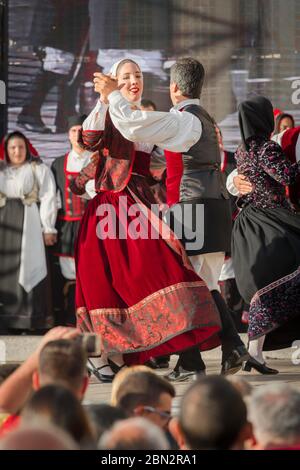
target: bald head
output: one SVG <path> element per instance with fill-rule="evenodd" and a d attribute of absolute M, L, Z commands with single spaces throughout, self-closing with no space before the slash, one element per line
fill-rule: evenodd
<path fill-rule="evenodd" d="M 167 440 L 163 431 L 156 425 L 143 418 L 131 418 L 121 421 L 114 425 L 110 431 L 104 433 L 99 442 L 99 448 L 103 450 L 107 449 L 112 450 L 167 450 L 169 447 Z"/>

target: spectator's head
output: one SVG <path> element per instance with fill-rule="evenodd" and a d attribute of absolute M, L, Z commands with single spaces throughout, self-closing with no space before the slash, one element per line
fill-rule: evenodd
<path fill-rule="evenodd" d="M 77 445 L 70 436 L 57 427 L 41 422 L 37 425 L 23 426 L 16 430 L 11 432 L 1 440 L 0 446 L 0 450 L 77 450 L 79 449 Z"/>
<path fill-rule="evenodd" d="M 157 108 L 154 102 L 149 99 L 142 99 L 140 108 L 145 111 L 156 111 L 157 109 Z"/>
<path fill-rule="evenodd" d="M 91 427 L 87 416 L 81 404 L 71 391 L 62 386 L 54 385 L 48 385 L 35 392 L 25 405 L 21 413 L 22 421 L 24 425 L 34 424 L 43 421 L 56 426 L 68 433 L 77 443 L 89 443 L 93 438 Z"/>
<path fill-rule="evenodd" d="M 27 139 L 24 134 L 18 131 L 14 131 L 7 136 L 4 143 L 4 153 L 6 161 L 10 164 L 14 166 L 18 166 L 22 165 L 26 161 L 31 161 L 31 155 L 30 150 L 29 143 Z"/>
<path fill-rule="evenodd" d="M 117 77 L 119 87 L 122 84 L 120 91 L 124 98 L 131 103 L 140 102 L 143 91 L 143 75 L 140 66 L 134 61 L 126 58 L 114 64 L 111 69 L 111 75 Z"/>
<path fill-rule="evenodd" d="M 98 441 L 103 433 L 111 429 L 112 426 L 117 422 L 125 419 L 128 417 L 124 410 L 120 408 L 116 407 L 106 404 L 94 404 L 87 407 L 88 414 L 90 417 L 91 422 L 95 430 L 96 437 L 96 441 Z"/>
<path fill-rule="evenodd" d="M 191 58 L 181 58 L 171 67 L 170 84 L 170 94 L 173 105 L 187 99 L 201 98 L 200 97 L 204 80 L 205 72 L 203 65 L 195 59 Z"/>
<path fill-rule="evenodd" d="M 126 380 L 121 383 L 117 392 L 116 399 L 118 406 L 131 416 L 138 416 L 146 418 L 162 428 L 166 429 L 171 416 L 171 410 L 172 400 L 175 395 L 175 389 L 167 380 L 151 372 L 137 372 L 129 375 Z"/>
<path fill-rule="evenodd" d="M 283 113 L 281 114 L 280 114 L 276 117 L 275 122 L 274 135 L 278 134 L 282 132 L 287 129 L 290 129 L 295 127 L 295 122 L 293 116 L 287 113 Z"/>
<path fill-rule="evenodd" d="M 118 396 L 119 389 L 123 383 L 127 381 L 128 376 L 129 376 L 134 373 L 139 372 L 145 372 L 154 373 L 153 370 L 148 367 L 144 365 L 138 365 L 134 366 L 123 368 L 118 372 L 113 381 L 111 391 L 111 395 L 110 404 L 114 407 L 118 405 L 117 394 Z"/>
<path fill-rule="evenodd" d="M 159 427 L 145 419 L 141 418 L 131 418 L 115 424 L 110 431 L 105 432 L 101 438 L 99 444 L 99 449 L 103 450 L 107 449 L 112 450 L 168 450 L 169 446 L 165 434 Z"/>
<path fill-rule="evenodd" d="M 178 444 L 182 448 L 186 448 L 194 450 L 209 449 L 219 450 L 240 449 L 244 449 L 244 442 L 251 437 L 251 427 L 247 421 L 247 411 L 246 406 L 239 392 L 227 381 L 223 377 L 213 376 L 198 379 L 187 391 L 182 400 L 179 418 L 177 423 L 173 421 L 170 429 Z"/>
<path fill-rule="evenodd" d="M 78 143 L 80 133 L 82 129 L 82 125 L 86 117 L 86 115 L 73 115 L 68 118 L 68 135 L 70 143 L 72 148 L 75 152 L 81 153 L 84 151 L 83 150 Z"/>
<path fill-rule="evenodd" d="M 74 340 L 61 339 L 49 342 L 41 350 L 39 358 L 38 370 L 33 374 L 33 385 L 35 390 L 45 385 L 52 384 L 62 385 L 70 390 L 80 399 L 82 399 L 86 390 L 88 383 L 88 378 L 86 366 L 87 358 L 86 354 L 81 344 Z"/>
<path fill-rule="evenodd" d="M 255 440 L 259 448 L 266 448 L 295 445 L 300 443 L 300 392 L 290 387 L 286 384 L 272 384 L 267 386 L 259 387 L 252 395 L 249 405 L 249 418 L 253 426 L 253 431 Z"/>

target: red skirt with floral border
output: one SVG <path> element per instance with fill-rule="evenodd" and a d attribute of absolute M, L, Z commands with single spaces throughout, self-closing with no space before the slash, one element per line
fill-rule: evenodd
<path fill-rule="evenodd" d="M 128 214 L 128 209 L 137 202 L 132 192 L 127 189 L 120 192 L 102 192 L 90 201 L 81 222 L 75 252 L 77 275 L 76 291 L 77 325 L 84 331 L 95 332 L 100 335 L 104 351 L 110 354 L 123 353 L 127 364 L 142 364 L 151 357 L 175 353 L 196 345 L 202 350 L 210 349 L 219 345 L 220 319 L 210 292 L 205 284 L 193 270 L 179 250 L 183 249 L 177 239 L 167 243 L 160 235 L 156 238 L 145 238 L 120 237 L 120 230 L 127 233 L 131 222 L 135 223 L 137 217 Z M 117 234 L 105 238 L 104 233 L 109 227 L 103 223 L 106 216 L 106 221 L 116 222 Z M 143 229 L 151 233 L 151 221 L 141 213 L 139 220 Z M 126 196 L 127 208 L 124 212 L 124 196 Z M 112 208 L 115 215 L 113 220 L 109 212 Z"/>

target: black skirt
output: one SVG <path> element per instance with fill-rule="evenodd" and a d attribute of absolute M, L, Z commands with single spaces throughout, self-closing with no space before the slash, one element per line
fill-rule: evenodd
<path fill-rule="evenodd" d="M 22 237 L 24 214 L 24 205 L 19 199 L 9 199 L 4 207 L 0 208 L 0 252 L 1 256 L 0 271 L 0 328 L 2 332 L 11 329 L 31 330 L 34 329 L 45 329 L 50 328 L 53 324 L 49 281 L 48 276 L 37 285 L 28 294 L 18 282 L 21 262 L 21 255 Z"/>
<path fill-rule="evenodd" d="M 262 209 L 249 205 L 241 211 L 234 224 L 232 242 L 232 251 L 235 274 L 239 291 L 245 301 L 250 304 L 248 333 L 250 340 L 266 334 L 264 349 L 269 350 L 290 347 L 293 341 L 300 338 L 300 216 L 288 210 L 282 208 L 270 209 Z"/>
<path fill-rule="evenodd" d="M 77 236 L 80 224 L 80 220 L 76 221 L 72 221 L 58 220 L 57 225 L 56 223 L 58 241 L 53 250 L 56 256 L 61 256 L 59 255 L 65 256 L 69 256 L 74 257 L 74 251 L 75 243 Z"/>
<path fill-rule="evenodd" d="M 181 202 L 171 207 L 167 215 L 167 222 L 176 235 L 182 242 L 188 255 L 190 256 L 218 252 L 230 253 L 232 222 L 230 203 L 229 199 L 197 199 L 188 201 Z"/>

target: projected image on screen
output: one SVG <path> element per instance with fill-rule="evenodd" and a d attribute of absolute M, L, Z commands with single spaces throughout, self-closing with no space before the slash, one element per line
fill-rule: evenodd
<path fill-rule="evenodd" d="M 100 71 L 108 72 L 114 62 L 124 57 L 130 57 L 139 62 L 143 70 L 145 87 L 144 97 L 156 102 L 158 110 L 168 110 L 171 106 L 169 95 L 169 68 L 178 57 L 193 56 L 203 63 L 207 72 L 205 85 L 201 99 L 204 106 L 222 127 L 225 142 L 228 148 L 234 150 L 239 142 L 239 137 L 236 114 L 237 104 L 251 94 L 263 94 L 271 99 L 275 107 L 292 112 L 297 120 L 298 106 L 292 101 L 293 87 L 300 76 L 297 46 L 300 42 L 300 32 L 296 19 L 300 14 L 300 3 L 295 0 L 287 0 L 289 15 L 285 15 L 286 7 L 280 4 L 276 10 L 269 1 L 227 0 L 225 10 L 223 0 L 134 0 L 49 0 L 45 2 L 38 0 L 9 0 L 9 31 L 8 130 L 20 129 L 27 134 L 44 159 L 50 163 L 52 159 L 68 150 L 69 145 L 66 133 L 67 117 L 76 114 L 88 114 L 93 108 L 97 99 L 93 86 L 93 72 Z"/>

